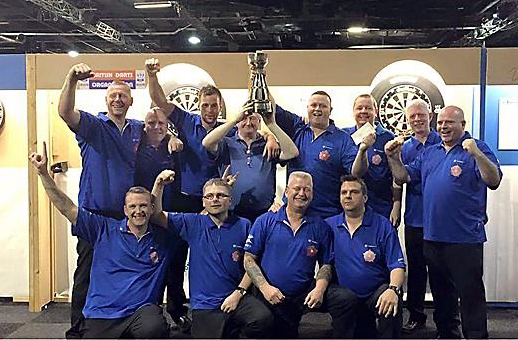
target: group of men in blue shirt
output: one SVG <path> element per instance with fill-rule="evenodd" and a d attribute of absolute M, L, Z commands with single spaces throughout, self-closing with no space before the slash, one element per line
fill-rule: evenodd
<path fill-rule="evenodd" d="M 78 221 L 90 221 L 101 230 L 107 225 L 123 234 L 136 234 L 122 225 L 130 223 L 127 190 L 135 184 L 150 186 L 149 178 L 135 181 L 135 170 L 142 169 L 151 177 L 172 164 L 176 172 L 173 198 L 164 200 L 164 205 L 174 201 L 189 207 L 165 206 L 166 210 L 183 212 L 156 219 L 156 223 L 173 231 L 167 241 L 175 244 L 186 241 L 191 249 L 191 308 L 199 326 L 192 329 L 194 335 L 200 337 L 243 335 L 253 337 L 271 336 L 270 327 L 279 332 L 272 336 L 295 337 L 298 324 L 305 308 L 327 308 L 333 317 L 334 335 L 338 337 L 359 336 L 354 330 L 357 321 L 364 321 L 355 315 L 358 304 L 379 318 L 379 337 L 398 337 L 401 329 L 401 291 L 404 263 L 400 245 L 394 227 L 399 223 L 400 189 L 393 185 L 389 163 L 400 183 L 411 180 L 409 190 L 419 196 L 419 182 L 425 184 L 431 169 L 435 169 L 445 160 L 438 155 L 423 173 L 421 167 L 423 150 L 414 142 L 418 134 L 407 142 L 403 158 L 408 162 L 408 177 L 397 160 L 398 141 L 379 125 L 356 148 L 350 134 L 368 121 L 372 125 L 377 110 L 375 100 L 369 95 L 358 96 L 353 104 L 357 126 L 345 131 L 337 128 L 329 117 L 332 109 L 330 96 L 322 91 L 313 92 L 308 102 L 308 121 L 275 105 L 275 113 L 263 118 L 280 145 L 281 153 L 267 162 L 262 158 L 267 142 L 257 132 L 260 116 L 248 114 L 249 106 L 245 105 L 235 119 L 218 127 L 217 117 L 221 109 L 221 95 L 216 87 L 208 86 L 200 95 L 201 116 L 187 113 L 166 98 L 156 78 L 160 67 L 156 59 L 148 59 L 146 63 L 151 99 L 158 106 L 148 113 L 150 123 L 145 128 L 141 122 L 124 118 L 132 101 L 129 86 L 115 81 L 107 91 L 106 101 L 108 112 L 96 117 L 73 108 L 76 82 L 93 74 L 86 64 L 75 65 L 70 70 L 62 90 L 59 106 L 59 114 L 76 134 L 81 151 L 83 166 L 80 185 Z M 491 188 L 497 188 L 501 176 L 496 158 L 482 142 L 456 149 L 459 139 L 451 121 L 446 119 L 441 127 L 443 144 L 433 145 L 436 150 L 458 150 L 450 170 L 452 177 L 464 179 L 466 172 L 474 171 L 474 178 L 456 182 L 459 197 L 477 179 L 477 200 L 473 202 L 479 214 L 463 213 L 455 220 L 460 230 L 466 230 L 466 222 L 477 221 L 478 230 L 483 230 L 485 211 L 485 183 Z M 90 288 L 83 313 L 86 318 L 107 319 L 104 328 L 121 329 L 141 306 L 157 305 L 156 292 L 145 296 L 140 292 L 141 305 L 126 306 L 124 300 L 108 303 L 109 309 L 98 307 L 94 297 L 110 288 L 100 274 L 83 271 L 81 276 L 75 275 L 74 291 L 79 291 L 77 283 L 91 278 L 100 283 Z M 429 267 L 431 261 L 441 262 L 448 252 L 457 251 L 433 242 L 480 244 L 485 238 L 466 239 L 467 232 L 451 236 L 437 218 L 437 197 L 428 198 L 424 189 L 424 247 L 431 255 L 426 257 Z M 430 279 L 432 289 L 442 301 L 436 303 L 436 321 L 440 336 L 456 336 L 452 295 L 459 294 L 444 277 L 444 269 Z M 288 185 L 285 192 L 287 206 L 276 212 L 262 215 L 273 201 L 275 188 L 271 178 L 277 161 L 288 161 Z M 485 316 L 481 308 L 481 271 L 478 290 L 467 290 L 478 299 L 477 316 L 469 320 L 470 310 L 461 303 L 464 334 L 473 337 L 488 335 L 469 331 Z M 164 123 L 167 117 L 175 123 L 184 146 L 175 162 L 167 151 Z M 236 182 L 235 193 L 223 183 L 209 179 L 221 177 L 221 168 L 228 164 L 246 180 Z M 151 265 L 169 263 L 169 254 L 163 255 L 159 244 L 149 246 Z M 87 235 L 78 239 L 90 253 L 92 244 L 99 248 L 106 241 L 99 235 Z M 203 284 L 212 276 L 203 272 L 211 268 L 229 276 L 225 282 Z M 405 213 L 419 227 L 419 203 L 407 195 L 407 202 L 416 213 Z M 228 212 L 232 204 L 244 215 L 249 207 L 254 226 Z M 172 181 L 173 174 L 165 172 L 158 176 L 159 187 Z M 252 282 L 257 287 L 259 300 L 246 293 Z M 332 276 L 332 262 L 339 284 L 328 286 Z M 246 297 L 247 303 L 234 318 L 240 299 Z M 450 273 L 458 268 L 460 261 L 448 261 Z M 468 247 L 477 257 L 482 262 L 480 247 Z M 161 162 L 153 171 L 145 159 Z M 77 304 L 73 294 L 72 308 L 78 321 Z M 87 215 L 101 215 L 107 218 L 83 218 L 83 208 Z M 154 243 L 158 234 L 151 226 L 149 232 Z M 89 314 L 91 308 L 102 308 L 101 314 Z M 321 266 L 314 281 L 313 275 L 316 262 Z M 108 333 L 114 337 L 127 336 L 131 333 Z M 95 337 L 90 328 L 82 326 L 87 335 Z M 415 120 L 414 129 L 422 125 L 422 118 Z M 332 294 L 334 304 L 323 298 Z M 145 337 L 164 336 L 161 331 Z M 125 219 L 117 224 L 108 218 Z M 208 215 L 196 214 L 203 209 L 208 210 Z M 247 191 L 264 185 L 259 192 Z M 145 156 L 139 162 L 136 151 Z M 140 217 L 149 220 L 149 211 Z M 231 246 L 226 242 L 238 236 Z M 479 169 L 481 161 L 485 161 L 483 171 Z M 468 277 L 479 279 L 477 272 Z M 330 252 L 334 241 L 334 257 Z M 247 273 L 242 268 L 243 257 Z"/>

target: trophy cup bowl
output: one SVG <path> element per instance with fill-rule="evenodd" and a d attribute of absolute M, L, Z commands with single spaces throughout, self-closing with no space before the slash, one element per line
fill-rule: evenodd
<path fill-rule="evenodd" d="M 268 90 L 266 82 L 264 69 L 268 62 L 267 54 L 262 51 L 257 51 L 254 53 L 248 53 L 248 63 L 250 67 L 251 77 L 250 75 L 249 94 L 249 102 L 253 103 L 253 107 L 252 112 L 256 112 L 262 115 L 273 112 L 271 101 L 268 98 Z"/>

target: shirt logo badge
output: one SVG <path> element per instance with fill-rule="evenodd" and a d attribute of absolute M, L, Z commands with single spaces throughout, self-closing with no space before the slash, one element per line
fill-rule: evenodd
<path fill-rule="evenodd" d="M 454 177 L 458 177 L 460 176 L 462 172 L 462 168 L 458 165 L 453 165 L 450 170 L 452 176 L 453 175 Z"/>
<path fill-rule="evenodd" d="M 371 160 L 371 163 L 375 165 L 379 165 L 381 163 L 382 159 L 380 155 L 379 154 L 375 154 L 375 156 L 374 154 Z"/>
<path fill-rule="evenodd" d="M 323 161 L 327 161 L 329 159 L 330 155 L 329 151 L 328 150 L 324 150 L 319 153 L 319 159 Z"/>
<path fill-rule="evenodd" d="M 240 261 L 242 256 L 241 255 L 241 251 L 237 250 L 235 250 L 232 254 L 232 259 L 234 262 L 238 262 Z"/>
<path fill-rule="evenodd" d="M 317 254 L 318 250 L 314 245 L 309 245 L 307 249 L 306 254 L 309 257 L 313 257 Z"/>
<path fill-rule="evenodd" d="M 363 253 L 364 261 L 373 263 L 376 257 L 376 255 L 372 250 L 368 250 Z"/>
<path fill-rule="evenodd" d="M 153 249 L 150 254 L 150 258 L 153 264 L 154 262 L 154 264 L 158 263 L 159 259 L 158 253 L 157 251 Z"/>

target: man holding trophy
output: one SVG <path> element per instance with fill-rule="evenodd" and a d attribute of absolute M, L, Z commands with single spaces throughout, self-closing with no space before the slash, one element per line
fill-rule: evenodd
<path fill-rule="evenodd" d="M 234 214 L 247 218 L 253 223 L 258 216 L 266 212 L 274 201 L 276 184 L 276 163 L 287 161 L 298 156 L 298 149 L 288 135 L 276 124 L 272 104 L 268 99 L 268 93 L 264 77 L 263 68 L 266 63 L 266 56 L 263 52 L 249 53 L 249 63 L 257 70 L 253 74 L 249 98 L 238 114 L 232 119 L 212 130 L 204 139 L 202 143 L 209 152 L 215 159 L 219 167 L 224 170 L 229 164 L 233 173 L 240 173 L 240 179 L 234 186 L 232 194 Z M 270 159 L 263 157 L 266 145 L 266 140 L 258 131 L 262 119 L 279 144 L 280 148 L 280 156 Z M 237 132 L 230 137 L 226 135 L 237 125 Z"/>

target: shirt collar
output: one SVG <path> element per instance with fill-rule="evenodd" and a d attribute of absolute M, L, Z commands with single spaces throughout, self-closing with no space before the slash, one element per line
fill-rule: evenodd
<path fill-rule="evenodd" d="M 230 229 L 236 222 L 238 220 L 238 216 L 229 211 L 229 214 L 227 218 L 223 223 L 220 228 L 221 229 Z M 210 217 L 207 213 L 206 218 L 210 221 L 209 228 L 212 229 L 217 229 L 218 227 Z"/>
<path fill-rule="evenodd" d="M 366 205 L 365 206 L 365 210 L 361 226 L 359 227 L 368 227 L 372 226 L 373 216 L 373 212 L 372 208 Z M 345 212 L 343 212 L 340 216 L 340 218 L 338 228 L 346 228 L 347 224 L 345 216 Z"/>
<path fill-rule="evenodd" d="M 337 130 L 337 127 L 335 125 L 333 120 L 330 120 L 328 128 L 324 131 L 326 132 L 333 133 Z M 305 126 L 306 131 L 307 130 L 311 130 L 311 127 L 309 123 L 308 122 Z"/>

